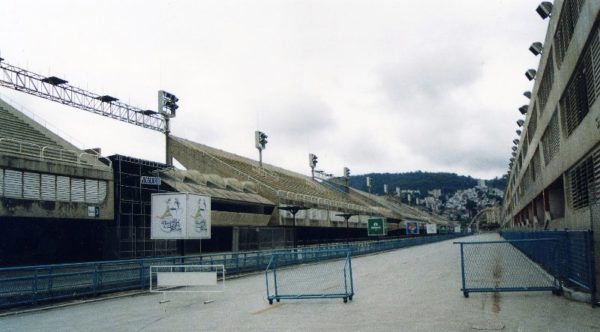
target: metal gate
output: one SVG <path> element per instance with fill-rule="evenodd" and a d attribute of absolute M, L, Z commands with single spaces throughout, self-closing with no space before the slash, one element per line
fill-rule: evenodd
<path fill-rule="evenodd" d="M 265 272 L 267 296 L 270 305 L 275 299 L 278 303 L 281 299 L 309 299 L 342 298 L 344 303 L 353 299 L 354 293 L 351 260 L 351 251 L 347 249 L 340 249 L 336 250 L 301 250 L 289 252 L 274 253 Z"/>
<path fill-rule="evenodd" d="M 551 291 L 555 294 L 560 294 L 562 290 L 559 280 L 556 278 L 558 270 L 558 239 L 548 239 L 495 241 L 465 242 L 454 242 L 460 244 L 461 256 L 462 289 L 464 296 L 468 297 L 470 292 L 499 292 L 522 291 Z"/>

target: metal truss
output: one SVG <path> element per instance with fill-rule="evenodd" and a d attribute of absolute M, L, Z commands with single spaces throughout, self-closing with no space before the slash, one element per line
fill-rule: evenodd
<path fill-rule="evenodd" d="M 131 106 L 121 102 L 116 98 L 106 95 L 103 96 L 69 85 L 67 81 L 54 76 L 46 77 L 6 63 L 0 57 L 0 86 L 6 87 L 50 100 L 97 114 L 153 130 L 165 133 L 167 130 L 164 118 L 156 112 L 151 110 L 145 110 Z"/>

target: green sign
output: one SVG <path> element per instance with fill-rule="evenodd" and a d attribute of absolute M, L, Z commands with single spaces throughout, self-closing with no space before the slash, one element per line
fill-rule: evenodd
<path fill-rule="evenodd" d="M 448 232 L 448 226 L 444 225 L 439 225 L 438 228 L 438 233 L 443 234 L 447 234 Z"/>
<path fill-rule="evenodd" d="M 387 235 L 387 227 L 386 223 L 385 218 L 371 218 L 373 219 L 368 219 L 368 236 L 383 236 Z"/>

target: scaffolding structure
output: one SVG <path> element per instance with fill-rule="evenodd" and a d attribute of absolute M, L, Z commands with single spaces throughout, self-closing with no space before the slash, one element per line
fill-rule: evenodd
<path fill-rule="evenodd" d="M 160 181 L 143 181 L 142 178 L 149 179 L 158 179 L 157 171 L 168 167 L 166 164 L 118 155 L 111 156 L 115 179 L 115 218 L 116 224 L 115 228 L 118 245 L 118 258 L 123 259 L 177 255 L 177 240 L 152 240 L 150 236 L 151 230 L 151 194 L 169 192 Z"/>

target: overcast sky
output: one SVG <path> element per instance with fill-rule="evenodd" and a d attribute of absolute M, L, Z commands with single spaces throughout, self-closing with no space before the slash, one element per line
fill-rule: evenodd
<path fill-rule="evenodd" d="M 520 113 L 516 109 L 529 101 L 521 94 L 534 86 L 523 74 L 529 68 L 537 68 L 539 59 L 527 50 L 532 41 L 544 41 L 547 23 L 534 12 L 539 0 L 507 0 L 285 1 L 221 1 L 136 1 L 114 0 L 90 1 L 48 1 L 0 0 L 0 55 L 6 62 L 43 75 L 55 75 L 92 92 L 114 96 L 127 103 L 145 109 L 156 109 L 159 88 L 178 95 L 180 108 L 172 123 L 172 134 L 257 160 L 253 131 L 262 129 L 269 137 L 263 161 L 309 175 L 308 153 L 319 156 L 318 168 L 339 176 L 346 165 L 354 175 L 375 172 L 444 171 L 488 179 L 505 174 Z M 116 153 L 164 162 L 164 135 L 0 87 L 0 96 L 54 125 L 79 147 L 101 147 L 104 156 Z"/>

